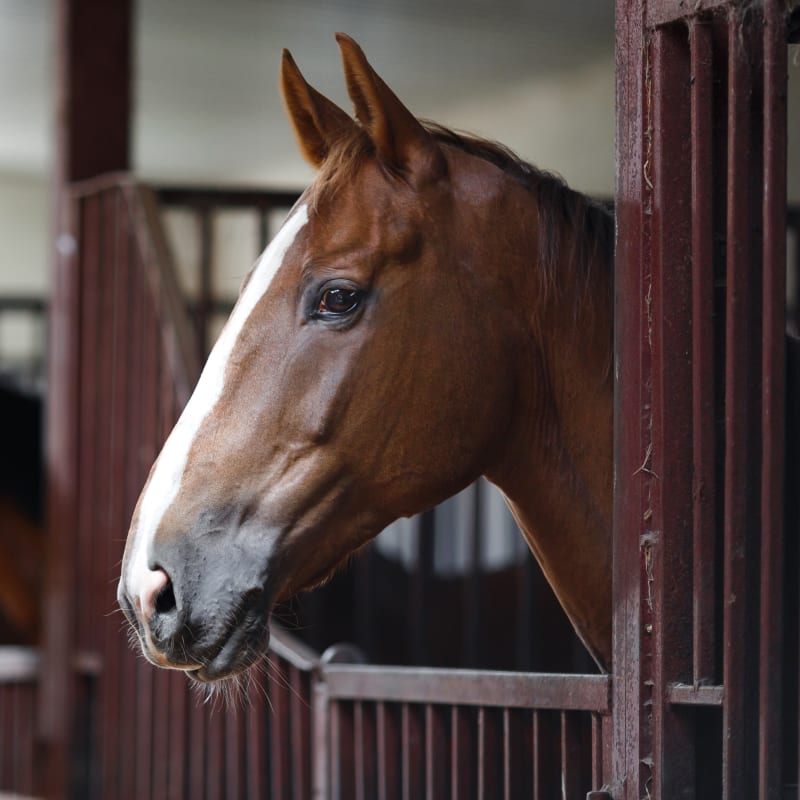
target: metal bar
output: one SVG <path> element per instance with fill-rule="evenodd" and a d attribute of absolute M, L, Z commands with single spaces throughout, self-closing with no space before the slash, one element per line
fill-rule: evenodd
<path fill-rule="evenodd" d="M 512 773 L 512 742 L 511 719 L 511 710 L 506 708 L 502 712 L 502 770 L 503 796 L 504 800 L 510 800 L 512 793 L 512 776 L 516 773 Z"/>
<path fill-rule="evenodd" d="M 269 666 L 271 714 L 270 719 L 270 775 L 272 798 L 288 797 L 287 787 L 291 768 L 287 745 L 290 741 L 289 718 L 289 707 L 286 676 L 280 661 L 272 661 Z M 331 720 L 332 737 L 334 742 L 337 729 L 332 715 Z"/>
<path fill-rule="evenodd" d="M 526 709 L 503 709 L 502 715 L 503 721 L 503 797 L 509 800 L 519 797 L 531 798 L 533 791 L 531 763 L 532 741 L 532 712 Z"/>
<path fill-rule="evenodd" d="M 674 705 L 718 707 L 722 705 L 726 688 L 721 685 L 698 685 L 676 684 L 669 687 L 668 694 L 668 701 Z"/>
<path fill-rule="evenodd" d="M 697 21 L 689 28 L 691 59 L 691 178 L 692 325 L 692 347 L 693 513 L 693 644 L 693 678 L 695 683 L 714 680 L 717 628 L 715 617 L 715 555 L 716 521 L 715 444 L 714 287 L 713 242 L 714 224 L 713 157 L 713 74 L 712 31 L 709 23 Z"/>
<path fill-rule="evenodd" d="M 376 703 L 376 723 L 377 733 L 376 737 L 377 753 L 378 796 L 379 800 L 386 800 L 388 793 L 388 785 L 389 781 L 388 770 L 388 755 L 386 723 L 386 712 L 385 705 L 380 701 Z"/>
<path fill-rule="evenodd" d="M 119 751 L 117 755 L 119 796 L 125 800 L 134 798 L 136 737 L 138 708 L 136 693 L 129 690 L 136 684 L 138 672 L 136 657 L 131 649 L 125 649 L 117 689 L 121 699 L 120 716 L 127 722 L 120 729 Z M 129 336 L 132 348 L 129 364 L 131 374 L 144 376 L 145 347 L 141 335 L 144 325 L 146 299 L 141 264 L 138 254 L 134 254 L 130 278 L 130 297 Z M 128 441 L 143 444 L 144 417 L 146 382 L 143 378 L 130 391 L 131 396 L 126 423 L 126 434 Z M 142 447 L 126 447 L 126 478 L 124 486 L 127 512 L 131 512 L 143 480 L 144 467 L 141 461 Z M 124 648 L 124 639 L 119 645 Z"/>
<path fill-rule="evenodd" d="M 81 240 L 83 244 L 82 263 L 84 282 L 82 296 L 81 365 L 79 379 L 82 387 L 93 386 L 98 377 L 98 351 L 100 335 L 101 299 L 100 281 L 103 271 L 99 268 L 107 234 L 104 222 L 105 196 L 101 195 L 87 203 Z M 97 392 L 87 392 L 81 397 L 78 421 L 79 441 L 79 474 L 76 496 L 77 509 L 76 552 L 74 567 L 78 585 L 88 587 L 91 597 L 91 566 L 93 558 L 93 520 L 98 494 L 95 488 L 97 443 L 96 423 L 98 408 Z M 92 611 L 87 608 L 87 598 L 82 592 L 76 599 L 76 635 L 78 648 L 86 650 L 92 646 L 85 638 L 87 629 L 94 630 Z"/>
<path fill-rule="evenodd" d="M 478 800 L 491 800 L 502 796 L 503 790 L 503 775 L 502 766 L 503 762 L 501 713 L 498 709 L 481 706 L 478 709 L 478 755 L 477 759 L 478 769 Z"/>
<path fill-rule="evenodd" d="M 260 673 L 251 679 L 245 716 L 246 739 L 244 744 L 246 768 L 246 780 L 245 795 L 249 798 L 257 798 L 266 796 L 268 783 L 266 754 L 269 750 L 269 743 L 266 720 L 269 705 L 264 701 L 268 696 L 268 688 L 265 684 L 265 677 Z"/>
<path fill-rule="evenodd" d="M 205 754 L 205 778 L 204 787 L 205 797 L 209 800 L 219 797 L 225 797 L 224 770 L 224 744 L 225 740 L 224 719 L 222 715 L 206 705 L 205 709 L 206 723 Z M 276 792 L 271 796 L 277 798 L 283 798 L 283 794 Z"/>
<path fill-rule="evenodd" d="M 652 298 L 648 310 L 650 316 L 649 337 L 652 355 L 652 447 L 646 468 L 653 472 L 646 525 L 650 529 L 643 535 L 648 608 L 652 609 L 652 621 L 644 632 L 652 636 L 653 660 L 652 723 L 652 777 L 647 786 L 658 798 L 692 797 L 695 783 L 694 727 L 685 715 L 677 714 L 666 702 L 666 687 L 673 681 L 688 681 L 692 674 L 692 630 L 683 622 L 692 619 L 692 530 L 693 508 L 692 485 L 692 265 L 687 256 L 692 246 L 690 70 L 689 42 L 683 24 L 657 29 L 652 36 L 651 50 L 653 134 L 652 151 L 653 200 L 651 258 Z"/>
<path fill-rule="evenodd" d="M 169 727 L 164 717 L 164 710 L 169 708 L 169 673 L 163 670 L 156 670 L 154 676 L 153 692 L 154 696 L 154 713 L 153 724 L 150 734 L 152 745 L 152 764 L 151 768 L 152 782 L 151 796 L 156 800 L 165 798 L 168 785 Z"/>
<path fill-rule="evenodd" d="M 588 787 L 582 786 L 581 763 L 581 746 L 579 726 L 579 721 L 574 712 L 561 711 L 560 716 L 560 735 L 562 796 L 567 797 L 573 797 L 577 798 L 586 793 Z"/>
<path fill-rule="evenodd" d="M 559 712 L 549 710 L 533 711 L 533 755 L 532 762 L 533 766 L 534 800 L 546 800 L 561 794 L 561 778 L 563 767 L 561 756 L 561 740 L 559 724 Z"/>
<path fill-rule="evenodd" d="M 312 770 L 313 790 L 315 798 L 328 798 L 330 789 L 328 768 L 330 759 L 330 729 L 329 722 L 330 704 L 327 684 L 314 675 L 312 682 L 313 719 L 312 744 Z M 381 730 L 379 717 L 378 728 L 379 775 L 381 766 L 380 762 Z"/>
<path fill-rule="evenodd" d="M 293 666 L 288 666 L 289 678 L 289 690 L 291 745 L 290 756 L 291 760 L 292 792 L 293 800 L 304 800 L 310 793 L 309 777 L 311 768 L 310 763 L 310 727 L 309 710 L 310 696 L 308 676 L 303 674 L 301 670 Z"/>
<path fill-rule="evenodd" d="M 158 390 L 161 365 L 158 322 L 153 304 L 146 302 L 143 309 L 143 323 L 140 335 L 143 341 L 143 369 L 140 377 L 144 386 L 143 397 L 142 441 L 149 445 L 150 451 L 153 455 L 160 440 L 159 414 L 160 399 Z M 152 722 L 157 713 L 154 703 L 154 671 L 150 665 L 139 662 L 137 672 L 137 712 L 135 789 L 134 793 L 137 798 L 147 798 L 151 796 L 153 759 Z"/>
<path fill-rule="evenodd" d="M 476 785 L 474 768 L 475 760 L 474 726 L 471 722 L 471 717 L 475 709 L 464 708 L 453 704 L 451 711 L 451 800 L 458 800 L 471 797 Z"/>
<path fill-rule="evenodd" d="M 376 796 L 376 765 L 377 759 L 375 738 L 376 734 L 375 710 L 373 705 L 356 701 L 354 705 L 354 727 L 355 751 L 354 760 L 356 789 L 355 794 L 356 800 L 370 800 Z"/>
<path fill-rule="evenodd" d="M 757 500 L 748 487 L 756 485 L 758 459 L 754 419 L 759 421 L 758 400 L 755 390 L 760 374 L 756 347 L 760 334 L 754 314 L 760 314 L 759 289 L 754 283 L 751 191 L 752 121 L 750 113 L 756 89 L 752 80 L 748 61 L 753 43 L 749 28 L 737 10 L 732 10 L 728 30 L 728 156 L 726 346 L 725 449 L 725 480 L 723 646 L 723 680 L 725 687 L 723 710 L 723 800 L 755 798 L 757 769 L 754 746 L 758 728 L 754 705 L 757 676 L 748 646 L 752 629 L 752 589 L 748 566 L 758 562 L 747 532 L 757 530 Z"/>
<path fill-rule="evenodd" d="M 404 702 L 401 707 L 401 760 L 402 794 L 403 800 L 413 800 L 422 796 L 424 781 L 424 772 L 423 745 L 418 718 L 418 709 Z"/>
<path fill-rule="evenodd" d="M 787 127 L 787 65 L 786 22 L 784 6 L 776 0 L 767 0 L 764 5 L 763 52 L 763 203 L 762 272 L 761 433 L 761 518 L 759 654 L 759 731 L 758 736 L 759 798 L 777 798 L 782 793 L 782 692 L 784 661 L 783 619 L 784 530 L 785 404 L 786 221 Z"/>
<path fill-rule="evenodd" d="M 294 667 L 304 672 L 311 672 L 318 668 L 319 662 L 319 657 L 317 653 L 298 639 L 279 626 L 275 621 L 270 621 L 270 652 Z"/>
<path fill-rule="evenodd" d="M 450 754 L 447 749 L 450 739 L 450 733 L 448 721 L 448 710 L 446 706 L 427 704 L 425 708 L 425 796 L 426 800 L 438 800 L 448 797 L 450 793 L 449 774 L 449 760 Z"/>
<path fill-rule="evenodd" d="M 607 714 L 610 709 L 609 695 L 611 687 L 611 676 L 593 675 L 569 675 L 538 673 L 517 673 L 497 671 L 449 670 L 431 668 L 379 667 L 360 665 L 328 664 L 322 668 L 331 698 L 344 699 L 365 699 L 402 702 L 429 703 L 594 711 Z"/>
<path fill-rule="evenodd" d="M 597 714 L 591 714 L 591 783 L 593 788 L 599 787 L 603 785 L 603 745 L 602 716 Z"/>
<path fill-rule="evenodd" d="M 127 378 L 131 363 L 132 338 L 130 334 L 130 309 L 132 273 L 130 238 L 127 215 L 120 213 L 120 196 L 116 194 L 116 257 L 113 266 L 107 268 L 113 269 L 111 330 L 106 333 L 111 343 L 110 418 L 108 445 L 110 452 L 110 468 L 102 477 L 108 484 L 100 493 L 100 497 L 107 498 L 106 547 L 103 573 L 112 574 L 122 555 L 120 538 L 110 533 L 115 530 L 124 530 L 127 515 L 125 486 L 128 387 Z M 107 671 L 107 677 L 100 685 L 102 715 L 98 727 L 101 734 L 98 765 L 100 769 L 104 798 L 117 797 L 119 771 L 110 767 L 118 761 L 123 724 L 121 714 L 122 697 L 116 680 L 121 671 L 121 648 L 115 625 L 107 624 L 104 628 L 103 665 Z M 103 606 L 111 615 L 116 606 L 112 584 L 101 580 L 104 597 Z"/>
<path fill-rule="evenodd" d="M 189 714 L 189 710 L 187 701 L 188 683 L 184 676 L 172 674 L 170 678 L 168 734 L 169 748 L 168 775 L 166 790 L 168 798 L 177 798 L 185 796 L 187 792 L 188 741 L 186 735 L 186 724 Z"/>
<path fill-rule="evenodd" d="M 488 756 L 487 752 L 486 718 L 486 709 L 480 705 L 477 710 L 477 794 L 478 800 L 486 800 L 489 791 L 488 782 L 486 776 Z"/>

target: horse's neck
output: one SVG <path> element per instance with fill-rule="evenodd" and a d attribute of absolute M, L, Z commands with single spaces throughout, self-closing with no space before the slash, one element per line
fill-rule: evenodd
<path fill-rule="evenodd" d="M 611 303 L 577 319 L 568 307 L 556 309 L 548 328 L 549 347 L 540 343 L 530 357 L 534 367 L 523 390 L 523 400 L 515 423 L 514 444 L 497 476 L 489 475 L 501 488 L 530 546 L 580 637 L 602 667 L 610 668 L 611 648 L 611 556 L 612 454 L 612 384 L 610 364 Z"/>

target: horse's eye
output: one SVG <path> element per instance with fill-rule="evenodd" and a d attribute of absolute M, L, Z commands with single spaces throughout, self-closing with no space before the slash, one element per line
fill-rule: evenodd
<path fill-rule="evenodd" d="M 361 297 L 361 292 L 356 289 L 340 288 L 328 288 L 322 295 L 317 311 L 322 314 L 329 314 L 342 315 L 353 311 L 359 304 Z"/>

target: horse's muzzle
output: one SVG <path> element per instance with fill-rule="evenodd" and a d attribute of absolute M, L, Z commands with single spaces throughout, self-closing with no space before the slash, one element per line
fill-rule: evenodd
<path fill-rule="evenodd" d="M 138 595 L 132 602 L 122 581 L 118 593 L 119 604 L 136 631 L 145 657 L 156 666 L 184 671 L 197 681 L 208 682 L 224 679 L 242 672 L 259 660 L 266 651 L 269 643 L 268 606 L 260 589 L 253 589 L 240 593 L 233 590 L 204 597 L 175 585 L 164 569 L 151 571 Z"/>

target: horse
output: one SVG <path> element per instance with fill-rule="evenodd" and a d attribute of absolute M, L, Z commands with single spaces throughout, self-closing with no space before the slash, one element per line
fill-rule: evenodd
<path fill-rule="evenodd" d="M 153 466 L 132 516 L 118 590 L 118 602 L 137 632 L 145 658 L 157 666 L 185 671 L 195 681 L 210 683 L 235 677 L 262 659 L 269 646 L 269 614 L 275 603 L 320 583 L 393 520 L 429 509 L 483 475 L 500 489 L 570 622 L 602 670 L 611 660 L 611 601 L 613 221 L 607 210 L 495 143 L 417 119 L 378 75 L 352 37 L 336 34 L 355 119 L 312 87 L 284 50 L 280 78 L 284 104 L 303 156 L 318 172 L 248 276 L 192 395 Z"/>

